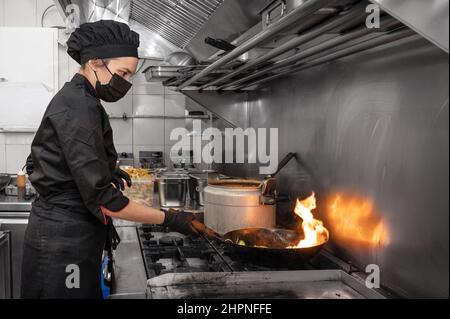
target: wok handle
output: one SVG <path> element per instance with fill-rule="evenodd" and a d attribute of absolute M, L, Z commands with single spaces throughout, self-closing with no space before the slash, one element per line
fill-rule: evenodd
<path fill-rule="evenodd" d="M 202 223 L 196 220 L 193 220 L 192 223 L 195 229 L 201 234 L 205 236 L 209 239 L 214 240 L 218 240 L 222 242 L 224 242 L 224 238 L 219 234 L 213 230 L 206 226 Z"/>

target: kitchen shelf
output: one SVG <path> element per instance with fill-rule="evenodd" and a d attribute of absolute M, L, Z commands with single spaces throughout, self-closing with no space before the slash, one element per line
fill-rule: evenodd
<path fill-rule="evenodd" d="M 212 63 L 203 67 L 188 71 L 165 81 L 163 85 L 174 87 L 179 91 L 186 90 L 213 90 L 217 91 L 228 90 L 244 90 L 251 89 L 284 76 L 312 67 L 416 35 L 417 34 L 395 19 L 383 13 L 380 28 L 370 29 L 364 24 L 367 16 L 366 7 L 371 3 L 365 0 L 337 2 L 332 0 L 310 0 L 297 7 L 285 16 L 247 39 L 238 44 L 236 48 L 221 57 L 214 56 L 216 60 Z M 264 47 L 269 49 L 253 58 L 247 61 L 239 60 L 242 54 Z M 274 42 L 276 38 L 276 45 L 269 46 L 268 42 Z M 320 19 L 312 17 L 322 12 Z"/>

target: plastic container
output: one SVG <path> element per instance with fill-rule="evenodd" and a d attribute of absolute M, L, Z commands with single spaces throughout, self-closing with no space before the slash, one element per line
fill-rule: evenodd
<path fill-rule="evenodd" d="M 151 207 L 153 206 L 154 179 L 151 177 L 147 177 L 143 178 L 132 178 L 132 187 L 126 187 L 123 194 L 131 200 Z"/>

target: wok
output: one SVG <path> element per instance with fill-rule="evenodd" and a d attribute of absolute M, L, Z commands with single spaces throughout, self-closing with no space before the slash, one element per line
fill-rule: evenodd
<path fill-rule="evenodd" d="M 308 261 L 318 254 L 327 242 L 327 241 L 315 246 L 303 248 L 285 248 L 296 245 L 303 238 L 303 234 L 292 230 L 269 228 L 248 228 L 231 231 L 222 236 L 202 224 L 195 221 L 194 224 L 196 229 L 202 234 L 208 238 L 218 240 L 226 244 L 229 248 L 230 252 L 235 258 L 256 264 L 261 266 L 294 269 Z M 245 245 L 238 245 L 239 240 L 245 242 Z"/>
<path fill-rule="evenodd" d="M 285 248 L 296 245 L 303 238 L 302 234 L 295 231 L 284 229 L 248 228 L 236 230 L 229 232 L 223 236 L 224 241 L 230 246 L 232 254 L 239 258 L 253 263 L 259 265 L 269 267 L 274 267 L 295 268 L 311 259 L 321 251 L 326 242 L 312 247 L 302 248 Z M 236 244 L 240 241 L 245 242 L 245 245 Z"/>

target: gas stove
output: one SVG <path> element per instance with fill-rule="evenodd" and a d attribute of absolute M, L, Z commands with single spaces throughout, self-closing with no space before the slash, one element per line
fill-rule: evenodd
<path fill-rule="evenodd" d="M 340 299 L 359 298 L 384 298 L 381 294 L 364 286 L 364 281 L 351 274 L 351 269 L 347 272 L 325 252 L 319 254 L 308 262 L 289 268 L 269 268 L 245 262 L 234 256 L 230 246 L 211 241 L 207 238 L 202 236 L 197 237 L 187 236 L 170 231 L 166 228 L 158 225 L 140 225 L 136 228 L 147 277 L 147 298 L 155 298 L 159 299 L 170 298 L 193 298 L 197 299 L 208 298 L 332 298 Z"/>
<path fill-rule="evenodd" d="M 195 237 L 189 236 L 185 236 L 179 233 L 170 232 L 167 228 L 161 226 L 151 225 L 138 226 L 138 235 L 146 269 L 147 277 L 151 278 L 169 273 L 219 272 L 229 272 L 258 271 L 270 270 L 269 268 L 263 267 L 249 263 L 243 262 L 233 257 L 232 251 L 227 247 L 211 241 L 203 236 Z M 299 265 L 298 269 L 305 269 L 305 265 Z"/>

